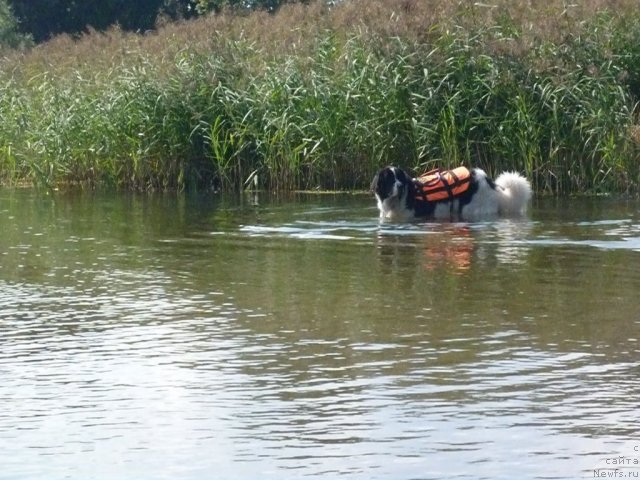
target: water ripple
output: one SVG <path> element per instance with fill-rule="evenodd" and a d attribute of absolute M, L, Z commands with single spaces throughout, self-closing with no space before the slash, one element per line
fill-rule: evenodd
<path fill-rule="evenodd" d="M 569 479 L 592 476 L 609 455 L 635 455 L 629 443 L 638 437 L 637 409 L 639 364 L 636 243 L 640 234 L 633 218 L 548 219 L 467 223 L 379 225 L 373 211 L 354 215 L 352 207 L 319 205 L 254 209 L 207 210 L 200 215 L 152 210 L 146 202 L 137 213 L 141 228 L 130 228 L 131 204 L 123 205 L 120 222 L 102 220 L 115 214 L 111 203 L 76 222 L 56 217 L 41 229 L 22 226 L 5 238 L 0 275 L 0 423 L 1 479 L 212 478 L 404 478 Z M 12 215 L 32 224 L 34 215 Z M 610 242 L 628 245 L 610 248 Z"/>

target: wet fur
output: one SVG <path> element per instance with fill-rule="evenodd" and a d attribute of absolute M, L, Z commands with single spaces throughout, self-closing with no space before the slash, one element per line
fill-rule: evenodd
<path fill-rule="evenodd" d="M 482 170 L 477 168 L 471 169 L 472 178 L 468 190 L 452 200 L 444 200 L 433 202 L 415 199 L 420 185 L 417 180 L 398 167 L 388 166 L 378 172 L 372 181 L 371 189 L 376 198 L 381 219 L 389 221 L 407 221 L 415 218 L 458 219 L 468 220 L 493 216 L 516 216 L 524 213 L 532 194 L 530 182 L 516 172 L 504 172 L 494 181 Z"/>

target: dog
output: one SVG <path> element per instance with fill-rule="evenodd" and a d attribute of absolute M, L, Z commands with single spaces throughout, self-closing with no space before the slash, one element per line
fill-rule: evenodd
<path fill-rule="evenodd" d="M 379 171 L 372 180 L 371 189 L 376 198 L 381 220 L 395 222 L 403 222 L 418 218 L 470 220 L 494 216 L 518 216 L 524 213 L 532 196 L 532 189 L 529 181 L 518 173 L 505 171 L 494 180 L 488 177 L 482 169 L 461 167 L 449 171 L 433 170 L 414 179 L 402 169 L 394 166 L 387 166 Z"/>

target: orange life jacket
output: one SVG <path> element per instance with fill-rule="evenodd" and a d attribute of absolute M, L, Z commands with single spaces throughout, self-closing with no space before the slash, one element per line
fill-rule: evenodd
<path fill-rule="evenodd" d="M 434 202 L 444 200 L 450 200 L 460 195 L 469 189 L 471 178 L 471 173 L 469 169 L 465 167 L 458 167 L 454 169 L 442 171 L 438 168 L 425 173 L 416 178 L 417 186 L 416 199 L 420 201 L 425 201 Z"/>

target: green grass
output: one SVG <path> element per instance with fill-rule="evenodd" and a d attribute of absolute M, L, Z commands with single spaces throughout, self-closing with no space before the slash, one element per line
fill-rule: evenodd
<path fill-rule="evenodd" d="M 239 189 L 250 179 L 267 189 L 366 189 L 375 170 L 388 163 L 416 170 L 462 164 L 482 167 L 494 176 L 503 170 L 517 170 L 531 178 L 537 191 L 564 194 L 579 192 L 637 192 L 640 179 L 640 130 L 636 105 L 640 97 L 640 17 L 634 2 L 595 0 L 573 7 L 556 0 L 537 8 L 515 6 L 505 0 L 490 5 L 453 1 L 383 0 L 373 3 L 351 0 L 329 10 L 321 4 L 285 6 L 277 16 L 259 13 L 243 17 L 221 15 L 162 27 L 156 32 L 142 37 L 113 30 L 105 34 L 91 33 L 76 41 L 62 36 L 28 52 L 8 54 L 0 63 L 0 179 L 3 184 L 30 183 L 46 188 L 74 186 L 136 190 Z"/>

